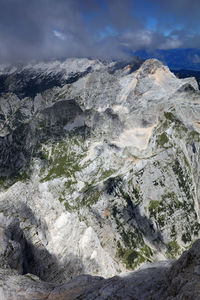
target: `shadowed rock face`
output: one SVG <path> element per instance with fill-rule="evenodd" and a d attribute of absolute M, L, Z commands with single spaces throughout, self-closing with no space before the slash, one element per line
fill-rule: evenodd
<path fill-rule="evenodd" d="M 199 248 L 200 240 L 198 240 L 189 251 L 184 252 L 180 259 L 174 262 L 166 261 L 162 261 L 158 263 L 144 265 L 140 270 L 118 276 L 108 279 L 104 279 L 100 277 L 94 277 L 87 275 L 78 276 L 64 284 L 55 284 L 40 281 L 38 277 L 30 274 L 23 276 L 15 274 L 14 271 L 0 269 L 1 279 L 0 296 L 4 299 L 28 299 L 63 299 L 67 300 L 80 299 L 88 300 L 99 299 L 107 299 L 148 300 L 152 299 L 159 300 L 192 299 L 199 299 L 200 295 L 199 276 Z"/>
<path fill-rule="evenodd" d="M 189 251 L 185 251 L 182 255 L 172 266 L 168 273 L 168 285 L 169 285 L 168 289 L 169 299 L 200 299 L 200 287 L 199 283 L 200 269 L 200 240 L 197 240 Z"/>
<path fill-rule="evenodd" d="M 12 66 L 2 66 L 0 70 L 0 93 L 15 93 L 19 98 L 30 97 L 35 97 L 39 93 L 41 93 L 48 89 L 55 87 L 55 86 L 60 87 L 66 84 L 69 84 L 74 82 L 80 78 L 87 75 L 91 71 L 96 68 L 98 64 L 94 61 L 90 61 L 86 59 L 81 60 L 75 59 L 69 59 L 71 60 L 62 62 L 56 61 L 52 62 L 37 64 L 20 65 Z"/>
<path fill-rule="evenodd" d="M 1 151 L 0 160 L 0 168 L 1 176 L 8 176 L 15 173 L 29 163 L 32 155 L 35 150 L 39 148 L 41 142 L 51 138 L 55 140 L 62 139 L 66 132 L 64 125 L 69 124 L 75 120 L 77 116 L 82 117 L 82 121 L 81 126 L 84 126 L 84 114 L 82 110 L 78 104 L 72 100 L 63 101 L 58 102 L 47 108 L 38 113 L 35 118 L 31 118 L 29 122 L 24 124 L 22 120 L 19 119 L 18 114 L 15 117 L 17 124 L 16 128 L 7 135 L 0 138 L 0 147 Z"/>
<path fill-rule="evenodd" d="M 199 204 L 200 97 L 197 84 L 194 78 L 179 79 L 157 60 L 147 60 L 142 65 L 137 61 L 128 65 L 124 63 L 109 62 L 105 63 L 86 59 L 70 59 L 63 63 L 57 62 L 46 64 L 30 65 L 16 68 L 0 67 L 1 76 L 6 76 L 8 85 L 3 80 L 3 85 L 7 92 L 0 95 L 0 237 L 2 244 L 0 255 L 0 263 L 3 284 L 6 288 L 2 289 L 2 297 L 9 299 L 41 299 L 55 299 L 59 296 L 83 299 L 122 299 L 127 290 L 126 299 L 151 299 L 150 295 L 156 299 L 173 299 L 186 290 L 177 288 L 180 274 L 174 272 L 170 262 L 162 262 L 123 276 L 118 274 L 137 269 L 144 263 L 148 263 L 176 258 L 198 238 L 200 233 Z M 57 80 L 58 75 L 60 84 L 48 83 L 49 78 Z M 35 90 L 35 95 L 26 93 L 29 88 Z M 26 286 L 30 287 L 31 296 L 26 294 Z M 37 81 L 32 86 L 32 78 Z M 23 286 L 20 291 L 16 285 Z"/>

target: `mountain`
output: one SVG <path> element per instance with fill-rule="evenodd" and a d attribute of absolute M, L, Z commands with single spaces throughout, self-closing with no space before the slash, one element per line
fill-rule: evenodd
<path fill-rule="evenodd" d="M 171 70 L 178 78 L 182 78 L 195 77 L 195 78 L 197 82 L 199 87 L 200 87 L 200 71 L 186 70 Z"/>
<path fill-rule="evenodd" d="M 0 252 L 0 294 L 2 299 L 64 299 L 92 299 L 117 299 L 116 293 L 122 300 L 123 288 L 128 287 L 126 299 L 131 299 L 134 291 L 136 299 L 187 299 L 188 290 L 183 289 L 186 285 L 189 271 L 195 270 L 194 286 L 198 270 L 198 258 L 195 253 L 196 246 L 199 250 L 199 242 L 173 266 L 172 260 L 178 258 L 200 235 L 199 201 L 200 97 L 197 83 L 194 77 L 179 79 L 169 69 L 156 59 L 151 59 L 144 62 L 136 58 L 128 64 L 124 62 L 107 62 L 84 59 L 70 59 L 63 62 L 40 63 L 21 66 L 0 66 L 1 89 L 0 100 L 0 234 L 1 243 Z M 176 270 L 176 266 L 182 264 L 184 275 Z M 141 270 L 135 273 L 129 272 L 142 266 Z M 182 298 L 174 298 L 180 293 L 184 292 Z M 179 280 L 183 279 L 180 290 Z M 195 292 L 200 295 L 199 287 Z M 88 284 L 91 289 L 86 291 Z"/>
<path fill-rule="evenodd" d="M 111 74 L 115 72 L 119 69 L 123 68 L 128 64 L 127 61 L 119 61 L 115 62 L 98 60 L 98 61 L 86 59 L 67 59 L 69 60 L 58 61 L 58 60 L 39 63 L 35 63 L 12 65 L 0 65 L 0 93 L 6 93 L 13 92 L 21 99 L 27 96 L 33 98 L 37 95 L 35 94 L 41 93 L 56 86 L 59 87 L 72 83 L 76 81 L 80 78 L 85 76 L 89 73 L 93 71 L 98 70 L 104 66 L 104 65 L 108 65 L 108 70 Z M 143 60 L 137 57 L 133 57 L 129 64 L 131 68 L 131 71 L 133 71 L 139 67 L 143 61 Z"/>
<path fill-rule="evenodd" d="M 200 49 L 186 48 L 187 49 L 177 48 L 179 49 L 159 50 L 160 49 L 150 51 L 144 50 L 139 50 L 133 53 L 136 55 L 142 58 L 143 59 L 147 59 L 154 58 L 158 59 L 168 66 L 170 69 L 175 70 L 193 70 L 200 71 Z"/>

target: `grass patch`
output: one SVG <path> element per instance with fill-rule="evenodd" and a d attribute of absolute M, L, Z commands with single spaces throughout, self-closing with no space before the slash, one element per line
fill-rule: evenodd
<path fill-rule="evenodd" d="M 169 140 L 166 133 L 164 132 L 160 135 L 158 135 L 156 140 L 157 144 L 161 146 L 162 147 L 167 143 L 168 143 Z"/>
<path fill-rule="evenodd" d="M 85 155 L 86 150 L 83 145 L 81 141 L 75 138 L 71 138 L 67 141 L 62 141 L 52 146 L 52 148 L 48 151 L 43 146 L 43 153 L 45 158 L 48 162 L 49 166 L 48 170 L 48 174 L 39 181 L 43 182 L 51 180 L 55 178 L 62 177 L 73 177 L 74 179 L 76 172 L 80 172 L 82 169 L 80 163 L 82 159 Z"/>
<path fill-rule="evenodd" d="M 131 249 L 127 249 L 122 247 L 119 241 L 118 240 L 117 246 L 118 250 L 117 251 L 117 255 L 122 261 L 126 266 L 127 269 L 129 269 L 133 270 L 141 264 L 147 261 L 151 262 L 151 257 L 153 254 L 150 248 L 146 245 L 142 248 L 139 250 Z"/>

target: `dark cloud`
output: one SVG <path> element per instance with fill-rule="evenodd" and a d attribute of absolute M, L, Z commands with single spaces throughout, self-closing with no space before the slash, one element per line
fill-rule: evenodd
<path fill-rule="evenodd" d="M 123 30 L 128 30 L 132 29 L 136 30 L 138 28 L 144 27 L 143 26 L 137 16 L 133 16 L 133 14 L 135 6 L 135 1 L 123 0 L 125 1 L 117 0 L 109 0 L 107 1 L 106 2 L 108 7 L 109 15 L 109 19 L 111 23 L 111 25 L 120 31 Z"/>
<path fill-rule="evenodd" d="M 167 49 L 186 46 L 195 47 L 200 47 L 200 36 L 193 31 L 198 28 L 198 16 L 200 9 L 200 2 L 196 0 L 191 1 L 185 0 L 152 0 L 151 3 L 155 10 L 153 17 L 158 21 L 157 31 L 149 30 L 146 26 L 146 21 L 150 13 L 147 9 L 147 0 L 40 0 L 0 0 L 0 62 L 36 59 L 61 58 L 74 56 L 101 57 L 106 58 L 123 57 L 129 54 L 129 50 L 146 49 Z M 144 6 L 144 13 L 137 11 L 137 7 L 138 1 Z M 168 34 L 165 33 L 169 30 Z"/>
<path fill-rule="evenodd" d="M 82 43 L 83 54 L 85 46 L 83 42 L 88 43 L 89 37 L 84 29 L 84 25 L 79 8 L 75 3 L 77 1 L 47 0 L 0 0 L 0 58 L 7 60 L 39 58 L 47 58 L 49 57 L 67 55 L 71 56 L 74 52 L 76 56 L 80 50 L 80 46 Z M 59 38 L 59 32 L 62 38 Z M 55 34 L 57 31 L 58 35 Z"/>

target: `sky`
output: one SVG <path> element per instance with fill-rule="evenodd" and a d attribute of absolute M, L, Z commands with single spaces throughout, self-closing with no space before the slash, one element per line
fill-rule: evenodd
<path fill-rule="evenodd" d="M 151 50 L 158 49 L 191 48 L 200 48 L 200 0 L 165 0 L 0 0 L 0 63 L 23 61 L 51 59 L 73 57 L 86 57 L 110 59 L 111 58 L 127 58 L 135 51 L 141 49 Z"/>

